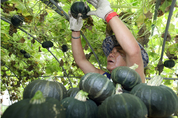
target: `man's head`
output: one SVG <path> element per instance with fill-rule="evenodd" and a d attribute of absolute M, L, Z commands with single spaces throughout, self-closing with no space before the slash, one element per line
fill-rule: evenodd
<path fill-rule="evenodd" d="M 112 51 L 111 51 L 107 57 L 107 68 L 110 72 L 115 68 L 119 66 L 126 66 L 126 56 L 125 52 L 120 45 L 118 45 L 114 47 Z"/>
<path fill-rule="evenodd" d="M 124 59 L 125 52 L 124 51 L 117 41 L 115 35 L 114 35 L 107 37 L 103 42 L 102 46 L 104 54 L 106 55 L 107 59 L 108 59 L 109 54 L 110 54 L 114 47 L 115 48 L 116 48 L 120 54 L 123 58 Z M 144 65 L 144 67 L 146 67 L 148 63 L 149 60 L 147 52 L 144 50 L 143 46 L 139 43 L 138 43 L 140 47 L 143 61 Z"/>

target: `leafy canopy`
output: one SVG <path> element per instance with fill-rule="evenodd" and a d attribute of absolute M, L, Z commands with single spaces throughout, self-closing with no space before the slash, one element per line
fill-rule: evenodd
<path fill-rule="evenodd" d="M 15 15 L 19 15 L 23 16 L 24 20 L 23 24 L 19 27 L 22 29 L 17 28 L 5 21 L 1 19 L 1 93 L 7 89 L 9 91 L 11 100 L 20 100 L 22 97 L 23 88 L 31 81 L 38 79 L 47 79 L 61 82 L 68 88 L 77 86 L 81 76 L 83 76 L 83 73 L 76 64 L 73 57 L 71 47 L 71 32 L 69 28 L 69 23 L 64 14 L 67 14 L 74 0 L 59 0 L 61 1 L 54 0 L 63 10 L 52 9 L 39 0 L 8 0 L 8 1 L 1 3 L 1 16 L 8 21 L 11 21 L 11 17 Z M 137 41 L 143 45 L 149 56 L 149 63 L 145 70 L 146 77 L 152 77 L 160 73 L 163 78 L 176 78 L 178 73 L 177 57 L 178 53 L 178 16 L 177 1 L 176 3 L 170 23 L 168 35 L 165 45 L 164 53 L 162 62 L 159 64 L 163 43 L 165 30 L 169 13 L 171 2 L 171 0 L 162 0 L 161 4 L 158 10 L 158 15 L 155 21 L 154 19 L 156 0 L 123 0 L 119 1 L 113 0 L 109 0 L 114 11 L 118 13 L 120 18 L 126 25 L 134 35 Z M 106 37 L 106 31 L 110 31 L 105 22 L 101 19 L 94 16 L 89 17 L 91 18 L 86 19 L 82 31 L 86 39 L 82 38 L 82 44 L 85 53 L 88 60 L 97 67 L 107 71 L 106 68 L 106 57 L 105 57 L 101 47 L 103 39 Z M 176 65 L 171 69 L 163 66 L 164 61 L 169 59 L 174 59 Z M 54 46 L 48 49 L 42 47 L 42 43 L 46 41 L 52 41 Z M 172 85 L 174 80 L 165 80 L 163 84 L 170 86 Z M 23 49 L 31 57 L 25 58 L 23 53 L 19 52 Z M 62 45 L 67 45 L 68 51 L 63 53 L 62 49 Z M 91 10 L 95 10 L 95 8 L 89 4 L 88 4 Z M 86 40 L 89 42 L 93 49 L 94 53 L 89 45 Z M 94 52 L 97 56 L 98 60 L 95 58 Z M 51 2 L 49 5 L 55 6 Z M 153 26 L 155 27 L 153 32 Z"/>

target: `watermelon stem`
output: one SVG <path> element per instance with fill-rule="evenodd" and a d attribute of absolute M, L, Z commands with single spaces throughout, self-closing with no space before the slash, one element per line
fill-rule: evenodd
<path fill-rule="evenodd" d="M 154 86 L 160 86 L 163 80 L 163 79 L 160 75 L 156 75 L 158 76 L 155 76 L 147 82 L 147 85 Z"/>
<path fill-rule="evenodd" d="M 42 92 L 39 90 L 38 90 L 30 101 L 31 104 L 40 104 L 45 102 L 46 101 L 45 97 L 44 97 Z"/>
<path fill-rule="evenodd" d="M 116 84 L 116 90 L 115 94 L 119 94 L 123 93 L 121 84 Z"/>
<path fill-rule="evenodd" d="M 75 99 L 82 101 L 86 101 L 88 97 L 88 93 L 82 90 L 81 90 L 76 94 Z"/>
<path fill-rule="evenodd" d="M 134 70 L 138 68 L 138 65 L 134 63 L 134 65 L 130 67 L 129 68 Z"/>

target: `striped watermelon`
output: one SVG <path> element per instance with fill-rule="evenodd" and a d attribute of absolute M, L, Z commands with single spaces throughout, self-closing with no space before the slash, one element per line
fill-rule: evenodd
<path fill-rule="evenodd" d="M 146 105 L 142 102 L 142 100 L 138 98 L 138 97 L 128 93 L 124 93 L 120 94 L 116 94 L 109 97 L 104 100 L 102 104 L 98 107 L 98 118 L 147 118 L 147 115 L 148 113 Z"/>
<path fill-rule="evenodd" d="M 8 107 L 2 115 L 2 117 L 0 118 L 66 118 L 66 113 L 65 115 L 66 110 L 58 100 L 50 97 L 44 97 L 41 91 L 37 91 L 34 96 L 30 99 L 24 99 L 17 102 L 9 106 Z"/>
<path fill-rule="evenodd" d="M 81 91 L 82 90 L 88 93 L 89 94 L 88 97 L 93 100 L 97 103 L 101 103 L 103 101 L 108 97 L 114 94 L 115 92 L 115 87 L 113 83 L 114 82 L 112 82 L 106 77 L 105 76 L 98 73 L 88 73 L 84 75 L 81 79 L 79 83 L 79 87 Z"/>
<path fill-rule="evenodd" d="M 79 2 L 74 2 L 71 7 L 70 9 L 71 11 L 72 16 L 77 19 L 79 17 L 77 16 L 81 16 L 84 20 L 85 19 L 89 17 L 87 14 L 90 10 L 89 6 L 85 3 L 81 1 Z"/>
<path fill-rule="evenodd" d="M 77 88 L 72 88 L 68 89 L 67 94 L 68 97 L 75 97 L 76 95 L 80 90 L 80 89 L 76 87 Z"/>
<path fill-rule="evenodd" d="M 59 100 L 59 101 L 66 97 L 67 97 L 67 91 L 63 84 L 62 84 L 58 82 L 50 81 L 46 80 L 42 80 L 38 79 L 40 80 L 35 80 L 28 84 L 25 88 L 23 94 L 23 99 L 30 98 L 32 98 L 39 89 L 42 93 L 43 93 L 44 97 L 51 97 Z"/>
<path fill-rule="evenodd" d="M 145 83 L 142 83 L 137 85 L 131 90 L 130 94 L 132 94 L 140 98 L 145 104 L 148 110 L 148 116 L 154 118 L 160 117 L 161 118 L 166 118 L 168 117 L 175 112 L 178 111 L 178 98 L 175 92 L 170 88 L 164 85 L 152 86 Z"/>
<path fill-rule="evenodd" d="M 75 97 L 67 97 L 60 101 L 60 102 L 65 109 L 66 109 L 66 118 L 97 118 L 97 114 L 98 108 L 95 102 L 89 99 L 87 99 L 88 97 L 88 93 L 87 93 L 82 90 L 80 90 L 76 95 Z M 63 118 L 65 117 L 60 117 Z"/>
<path fill-rule="evenodd" d="M 129 91 L 135 86 L 138 84 L 142 83 L 142 81 L 140 75 L 134 70 L 128 67 L 124 66 L 118 66 L 120 67 L 116 67 L 111 73 L 111 77 L 114 83 L 117 83 L 122 85 L 124 89 Z"/>

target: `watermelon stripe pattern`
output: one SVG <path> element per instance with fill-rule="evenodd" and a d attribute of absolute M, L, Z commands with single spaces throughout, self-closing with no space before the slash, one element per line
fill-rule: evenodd
<path fill-rule="evenodd" d="M 174 113 L 174 112 L 178 110 L 178 98 L 177 96 L 172 89 L 168 87 L 163 85 L 155 86 L 151 86 L 144 83 L 142 83 L 137 85 L 131 90 L 130 94 L 132 94 L 140 98 L 144 103 L 147 107 L 148 111 L 148 116 L 151 117 L 167 117 Z"/>
<path fill-rule="evenodd" d="M 138 84 L 140 84 L 142 81 L 140 75 L 134 70 L 128 67 L 124 66 L 121 66 L 117 67 L 112 71 L 111 75 L 111 79 L 112 79 L 114 83 L 117 83 L 122 85 L 124 89 L 129 90 L 130 90 L 135 86 Z"/>
<path fill-rule="evenodd" d="M 116 94 L 109 97 L 105 99 L 102 103 L 98 108 L 98 118 L 147 118 L 148 112 L 146 106 L 138 97 L 128 93 L 124 93 L 120 94 Z"/>
<path fill-rule="evenodd" d="M 113 83 L 106 77 L 105 76 L 98 73 L 88 73 L 84 75 L 81 79 L 79 85 L 80 90 L 82 90 L 88 93 L 89 98 L 97 102 L 101 102 L 103 101 L 109 96 L 113 95 L 115 92 L 115 87 Z"/>
<path fill-rule="evenodd" d="M 24 99 L 17 102 L 16 102 L 8 107 L 2 115 L 2 117 L 0 118 L 66 118 L 65 109 L 60 103 L 58 100 L 50 97 L 45 98 L 42 94 L 41 91 L 37 91 L 35 95 L 32 99 Z"/>
<path fill-rule="evenodd" d="M 62 106 L 66 109 L 66 118 L 97 118 L 97 113 L 98 109 L 97 111 L 98 108 L 95 102 L 89 99 L 85 101 L 81 101 L 76 98 L 72 97 L 69 97 L 65 98 L 59 102 L 63 105 Z"/>
<path fill-rule="evenodd" d="M 59 101 L 66 97 L 67 97 L 67 91 L 63 84 L 62 84 L 58 82 L 50 81 L 46 80 L 42 80 L 38 79 L 40 80 L 35 80 L 28 84 L 25 88 L 23 94 L 23 99 L 30 98 L 32 98 L 36 92 L 36 91 L 40 90 L 43 93 L 44 97 L 52 97 L 59 100 Z"/>

